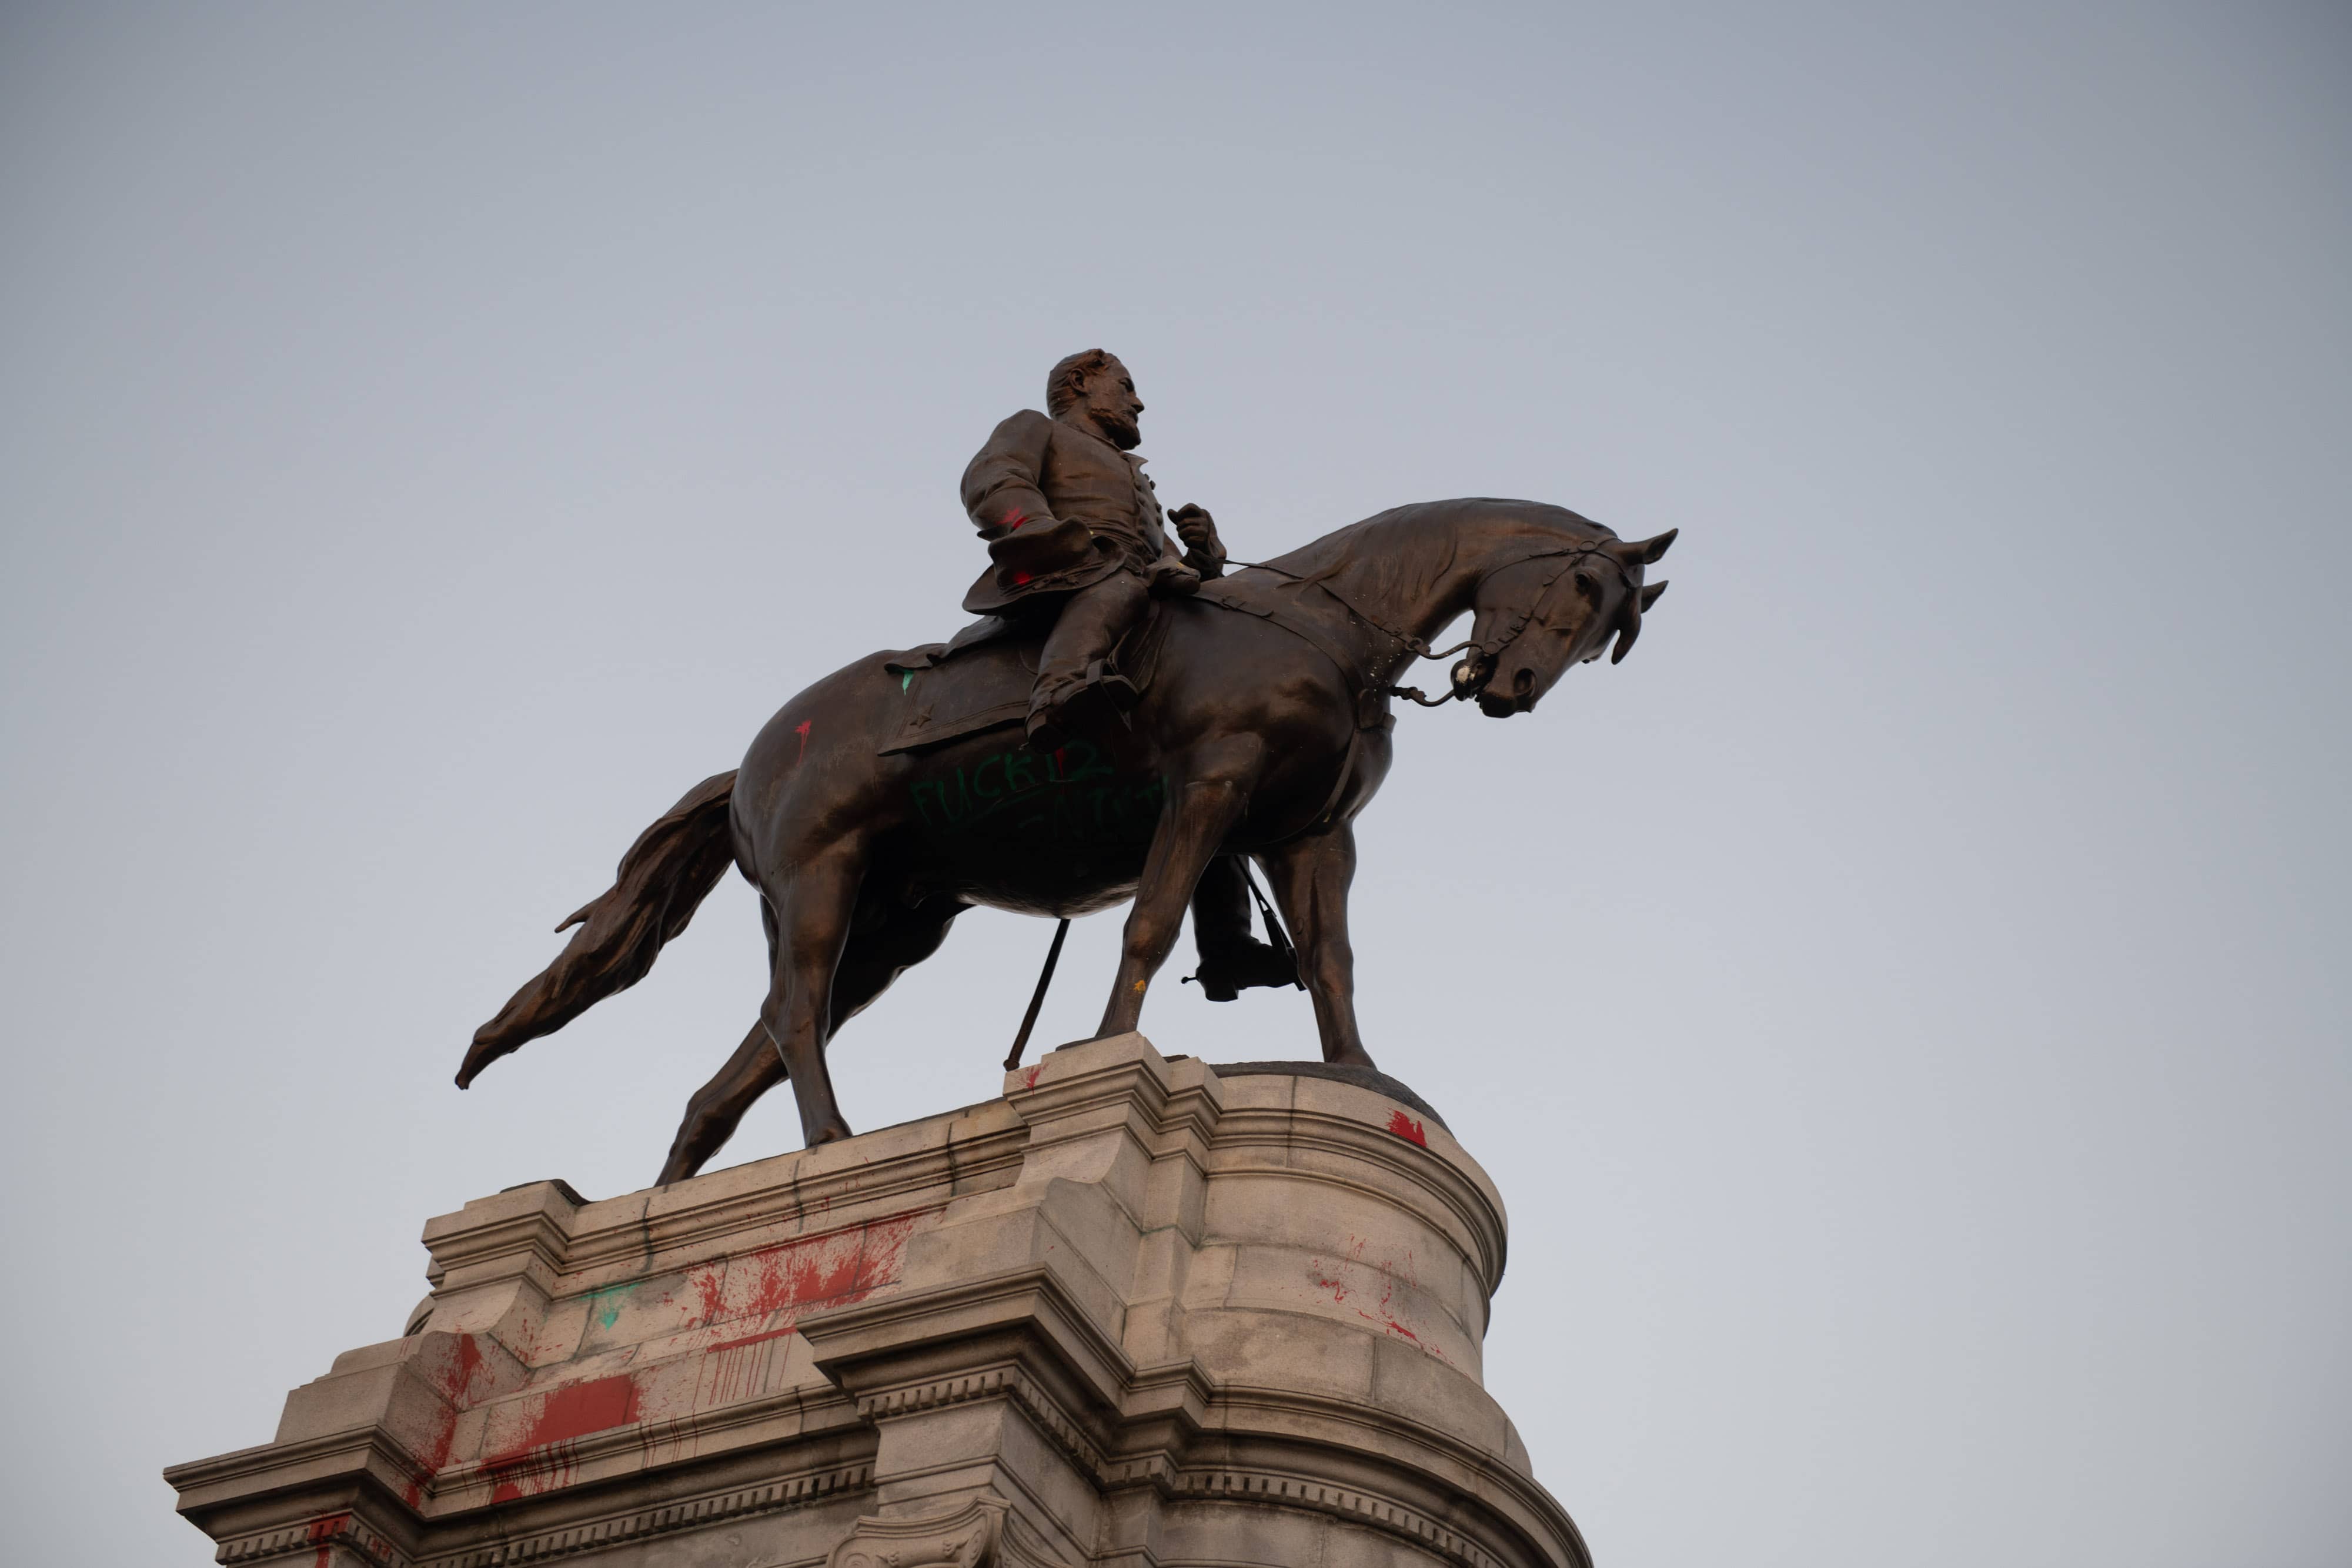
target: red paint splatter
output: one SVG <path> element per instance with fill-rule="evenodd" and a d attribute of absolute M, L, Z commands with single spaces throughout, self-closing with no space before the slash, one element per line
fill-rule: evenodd
<path fill-rule="evenodd" d="M 469 1397 L 470 1385 L 475 1374 L 481 1368 L 485 1360 L 472 1333 L 457 1335 L 455 1366 L 444 1368 L 441 1389 L 452 1402 L 462 1404 Z"/>
<path fill-rule="evenodd" d="M 689 1277 L 701 1306 L 689 1326 L 712 1327 L 721 1322 L 802 1311 L 821 1304 L 850 1304 L 900 1278 L 905 1247 L 919 1213 L 908 1213 L 771 1247 L 714 1265 Z"/>
<path fill-rule="evenodd" d="M 1016 586 L 1025 585 L 1033 580 L 1031 574 L 1024 571 L 1015 571 L 1013 580 Z"/>
<path fill-rule="evenodd" d="M 813 722 L 805 719 L 796 726 L 794 733 L 800 737 L 799 750 L 796 756 L 796 762 L 804 759 L 806 747 Z"/>
<path fill-rule="evenodd" d="M 1334 1265 L 1327 1265 L 1321 1258 L 1310 1260 L 1307 1279 L 1317 1289 L 1328 1291 L 1335 1305 L 1345 1306 L 1358 1289 L 1344 1278 L 1349 1267 L 1370 1269 L 1377 1272 L 1384 1286 L 1370 1312 L 1360 1306 L 1352 1309 L 1360 1319 L 1402 1338 L 1443 1363 L 1449 1361 L 1443 1351 L 1397 1317 L 1391 1307 L 1397 1290 L 1400 1271 L 1391 1260 L 1370 1264 L 1364 1258 L 1365 1240 L 1354 1239 L 1348 1258 Z M 1405 1284 L 1419 1288 L 1410 1251 L 1402 1272 Z"/>
<path fill-rule="evenodd" d="M 707 1371 L 700 1375 L 696 1401 L 697 1407 L 731 1402 L 761 1392 L 771 1372 L 772 1352 L 761 1347 L 793 1333 L 801 1317 L 814 1308 L 853 1304 L 901 1277 L 906 1245 L 922 1211 L 916 1211 L 768 1248 L 715 1264 L 688 1277 L 701 1305 L 688 1325 L 709 1330 L 734 1323 L 751 1330 L 706 1343 Z"/>
<path fill-rule="evenodd" d="M 622 1374 L 593 1380 L 561 1385 L 541 1396 L 533 1396 L 530 1425 L 517 1443 L 484 1459 L 485 1469 L 502 1469 L 567 1440 L 633 1422 L 637 1418 L 639 1396 L 634 1377 Z"/>
<path fill-rule="evenodd" d="M 1017 509 L 1007 514 L 1003 519 L 1004 525 L 1008 531 L 1016 531 L 1027 520 L 1026 514 Z"/>
<path fill-rule="evenodd" d="M 1343 1281 L 1323 1275 L 1321 1259 L 1311 1260 L 1309 1278 L 1316 1286 L 1330 1291 L 1335 1304 L 1344 1304 L 1349 1290 Z"/>
<path fill-rule="evenodd" d="M 315 1568 L 330 1568 L 332 1540 L 349 1524 L 351 1517 L 347 1512 L 331 1516 L 312 1521 L 308 1528 L 308 1540 L 316 1545 Z"/>
<path fill-rule="evenodd" d="M 1424 1129 L 1422 1124 L 1408 1117 L 1403 1111 L 1400 1110 L 1393 1113 L 1386 1130 L 1415 1145 L 1425 1148 L 1427 1145 Z"/>
<path fill-rule="evenodd" d="M 688 1280 L 699 1300 L 699 1311 L 690 1322 L 709 1322 L 719 1317 L 724 1309 L 724 1285 L 727 1265 L 723 1260 L 718 1264 L 691 1273 Z"/>
<path fill-rule="evenodd" d="M 494 1503 L 514 1501 L 526 1495 L 535 1495 L 569 1486 L 574 1478 L 575 1454 L 572 1444 L 566 1440 L 532 1450 L 528 1458 L 500 1473 L 493 1485 L 491 1500 Z"/>
<path fill-rule="evenodd" d="M 485 1364 L 485 1358 L 473 1334 L 467 1333 L 457 1334 L 453 1356 L 439 1364 L 434 1382 L 446 1403 L 437 1414 L 434 1429 L 418 1452 L 419 1471 L 412 1475 L 404 1490 L 404 1498 L 412 1508 L 421 1506 L 424 1491 L 449 1459 L 460 1411 L 471 1401 L 473 1382 Z"/>
<path fill-rule="evenodd" d="M 1042 1063 L 1029 1067 L 1024 1073 L 1024 1088 L 1034 1089 L 1042 1070 Z"/>

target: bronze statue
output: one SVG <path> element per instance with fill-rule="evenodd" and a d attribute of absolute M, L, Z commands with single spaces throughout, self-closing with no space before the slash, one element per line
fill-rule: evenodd
<path fill-rule="evenodd" d="M 1125 364 L 1101 349 L 1066 356 L 1047 375 L 1046 414 L 1025 409 L 1003 421 L 967 466 L 960 487 L 965 510 L 988 543 L 992 565 L 965 594 L 963 609 L 984 619 L 955 640 L 959 648 L 1021 625 L 1046 631 L 1024 726 L 1032 750 L 1059 751 L 1071 733 L 1090 734 L 1125 718 L 1137 698 L 1136 685 L 1111 663 L 1117 646 L 1145 614 L 1151 596 L 1191 595 L 1203 580 L 1222 577 L 1226 557 L 1209 511 L 1189 503 L 1172 514 L 1186 548 L 1181 555 L 1166 534 L 1154 485 L 1139 455 L 1142 404 Z M 1298 984 L 1293 955 L 1251 936 L 1246 874 L 1235 859 L 1220 854 L 1205 868 L 1192 901 L 1199 980 L 1211 1000 L 1231 1001 L 1243 988 Z"/>
<path fill-rule="evenodd" d="M 1354 1013 L 1346 899 L 1356 860 L 1351 823 L 1388 771 L 1394 695 L 1429 705 L 1468 699 L 1494 718 L 1527 712 L 1577 663 L 1627 653 L 1664 583 L 1643 581 L 1675 534 L 1633 542 L 1555 505 L 1478 498 L 1401 506 L 1230 576 L 1207 514 L 1177 517 L 1190 553 L 1177 561 L 1139 467 L 1125 457 L 1140 404 L 1118 361 L 1100 354 L 1064 361 L 1072 408 L 1125 420 L 1097 459 L 1044 415 L 1018 414 L 1000 427 L 965 477 L 965 501 L 989 538 L 993 566 L 966 605 L 997 612 L 947 644 L 857 660 L 790 700 L 755 738 L 740 768 L 706 779 L 644 832 L 622 860 L 614 886 L 563 923 L 580 927 L 563 952 L 475 1035 L 457 1082 L 642 977 L 731 862 L 762 892 L 772 983 L 758 1019 L 726 1066 L 693 1097 L 658 1180 L 691 1176 L 724 1144 L 753 1100 L 788 1075 L 810 1145 L 850 1135 L 825 1071 L 827 1041 L 906 969 L 936 951 L 956 916 L 975 904 L 1066 918 L 1134 900 L 1099 1036 L 1132 1030 L 1200 883 L 1232 871 L 1211 920 L 1247 927 L 1239 856 L 1264 867 L 1313 1004 L 1325 1061 L 1370 1066 Z M 1391 684 L 1412 661 L 1461 653 L 1439 699 Z M 1472 633 L 1459 647 L 1433 653 L 1427 640 L 1466 612 Z M 1116 458 L 1130 477 L 1125 509 L 1083 510 L 1110 492 Z M 1117 580 L 1119 604 L 1090 603 L 1091 590 Z M 1046 549 L 1014 544 L 1042 517 Z"/>
<path fill-rule="evenodd" d="M 1139 418 L 1144 409 L 1124 364 L 1097 348 L 1065 358 L 1048 376 L 1047 415 L 1025 409 L 1003 421 L 967 467 L 961 486 L 964 507 L 988 543 L 992 564 L 966 593 L 963 609 L 992 617 L 1042 605 L 1054 629 L 1045 642 L 1025 727 L 1034 749 L 1051 752 L 1074 730 L 1091 727 L 1134 705 L 1135 686 L 1105 663 L 1147 609 L 1148 595 L 1192 594 L 1204 579 L 1222 576 L 1224 556 L 1209 513 L 1190 504 L 1176 513 L 1190 549 L 1181 556 L 1166 535 L 1154 486 L 1134 451 L 1140 440 Z"/>

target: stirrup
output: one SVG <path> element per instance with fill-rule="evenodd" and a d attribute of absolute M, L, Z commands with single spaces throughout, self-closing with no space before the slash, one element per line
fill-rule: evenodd
<path fill-rule="evenodd" d="M 1240 990 L 1258 987 L 1303 987 L 1293 953 L 1251 938 L 1243 946 L 1202 959 L 1196 975 L 1184 977 L 1184 983 L 1199 982 L 1207 999 L 1219 1003 L 1237 999 Z"/>

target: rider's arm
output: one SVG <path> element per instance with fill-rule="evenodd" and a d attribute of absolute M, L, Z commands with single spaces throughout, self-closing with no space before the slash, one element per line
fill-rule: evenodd
<path fill-rule="evenodd" d="M 1223 574 L 1227 559 L 1211 516 L 1206 509 L 1195 504 L 1187 504 L 1170 514 L 1186 547 L 1182 559 L 1205 579 L 1216 579 Z"/>
<path fill-rule="evenodd" d="M 961 497 L 971 518 L 985 538 L 992 541 L 1020 528 L 1055 523 L 1040 485 L 1040 476 L 1053 432 L 1053 423 L 1045 414 L 1025 409 L 1001 423 L 963 473 Z"/>

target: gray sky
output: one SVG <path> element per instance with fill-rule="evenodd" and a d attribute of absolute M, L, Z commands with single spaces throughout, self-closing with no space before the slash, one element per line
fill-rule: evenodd
<path fill-rule="evenodd" d="M 1406 713 L 1393 776 L 1364 822 L 1356 925 L 1370 1047 L 1443 1110 L 1512 1204 L 1513 1251 L 1489 1342 L 1489 1382 L 1606 1566 L 2320 1568 L 2352 1561 L 2352 1051 L 2347 976 L 2347 494 L 2352 494 L 2352 25 L 2340 8 L 1627 9 L 508 6 L 7 8 L 0 26 L 0 994 L 5 999 L 9 1535 L 26 1562 L 204 1562 L 156 1469 L 269 1437 L 284 1390 L 400 1327 L 423 1287 L 422 1221 L 501 1186 L 557 1174 L 601 1197 L 651 1179 L 687 1097 L 740 1038 L 763 987 L 753 895 L 731 878 L 646 984 L 457 1092 L 447 1082 L 471 1030 L 537 967 L 640 827 L 741 747 L 791 691 L 853 656 L 947 634 L 980 557 L 954 496 L 964 459 L 1063 353 L 1100 342 L 1135 368 L 1162 495 L 1212 506 L 1234 552 L 1255 559 L 1400 501 L 1483 493 L 1562 502 L 1633 535 L 1683 529 L 1638 653 L 1578 672 L 1530 718 Z M 982 911 L 838 1042 L 835 1078 L 861 1129 L 987 1097 L 1050 927 Z M 1229 1060 L 1314 1052 L 1305 998 L 1167 988 L 1144 1021 L 1161 1049 Z M 1087 1033 L 1108 985 L 1117 915 L 1080 924 L 1041 1032 Z M 788 1092 L 755 1111 L 723 1162 L 795 1145 Z"/>

